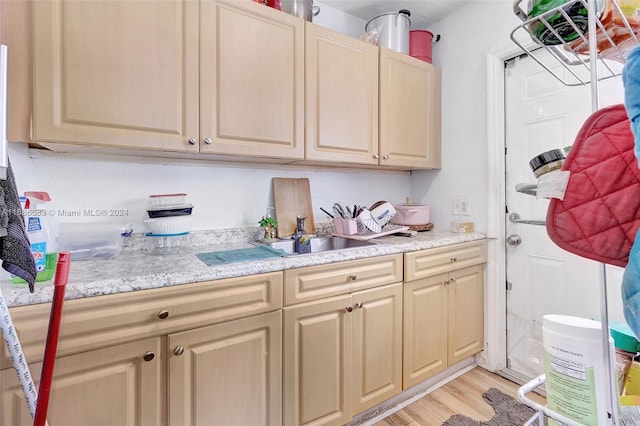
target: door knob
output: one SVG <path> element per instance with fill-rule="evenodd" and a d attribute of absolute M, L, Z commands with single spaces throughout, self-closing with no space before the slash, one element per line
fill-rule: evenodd
<path fill-rule="evenodd" d="M 512 234 L 508 236 L 506 240 L 507 244 L 511 246 L 519 246 L 522 242 L 522 240 L 520 236 L 516 234 Z"/>
<path fill-rule="evenodd" d="M 173 351 L 176 356 L 179 356 L 183 354 L 184 352 L 184 347 L 182 346 L 176 346 Z"/>
<path fill-rule="evenodd" d="M 154 353 L 149 351 L 150 352 L 145 353 L 145 355 L 143 357 L 144 361 L 148 362 L 153 360 L 155 358 L 155 354 Z"/>

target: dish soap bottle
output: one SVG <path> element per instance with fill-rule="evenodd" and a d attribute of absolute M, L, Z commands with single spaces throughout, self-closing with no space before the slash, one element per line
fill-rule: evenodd
<path fill-rule="evenodd" d="M 304 222 L 306 218 L 304 218 L 297 216 L 296 220 L 297 224 L 296 229 L 294 234 L 295 250 L 297 254 L 310 253 L 311 251 L 311 244 L 310 237 L 304 228 Z"/>
<path fill-rule="evenodd" d="M 52 279 L 54 275 L 56 267 L 58 254 L 58 233 L 57 224 L 54 220 L 51 211 L 44 206 L 51 201 L 48 192 L 29 191 L 25 192 L 26 202 L 24 206 L 25 210 L 25 223 L 26 231 L 30 244 L 31 252 L 34 258 L 37 273 L 36 277 L 36 281 L 47 281 Z M 20 278 L 12 275 L 10 280 L 14 283 L 26 283 Z"/>

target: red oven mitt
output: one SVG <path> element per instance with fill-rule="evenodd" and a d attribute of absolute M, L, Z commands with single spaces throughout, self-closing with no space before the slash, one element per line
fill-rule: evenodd
<path fill-rule="evenodd" d="M 620 104 L 601 109 L 590 116 L 580 130 L 562 168 L 571 172 L 564 200 L 551 199 L 546 218 L 546 227 L 551 240 L 560 247 L 574 254 L 601 262 L 622 267 L 627 265 L 632 244 L 640 224 L 640 173 L 634 153 L 634 138 L 624 105 Z"/>

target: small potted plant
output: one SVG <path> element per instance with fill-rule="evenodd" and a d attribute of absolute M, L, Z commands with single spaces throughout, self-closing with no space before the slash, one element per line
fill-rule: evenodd
<path fill-rule="evenodd" d="M 264 228 L 264 237 L 260 240 L 263 242 L 267 242 L 275 240 L 276 229 L 278 223 L 276 219 L 272 217 L 264 217 L 258 222 L 261 228 Z"/>

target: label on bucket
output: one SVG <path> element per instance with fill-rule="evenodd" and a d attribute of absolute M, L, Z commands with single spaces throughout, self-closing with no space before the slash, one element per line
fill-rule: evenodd
<path fill-rule="evenodd" d="M 548 390 L 547 399 L 547 406 L 557 412 L 586 425 L 598 426 L 598 417 L 596 399 L 594 369 L 587 366 L 585 360 L 581 360 L 580 354 L 572 353 L 557 347 L 550 347 L 557 355 L 552 355 L 546 350 L 544 354 L 545 369 L 547 373 L 546 384 Z M 549 421 L 550 425 L 559 423 Z M 566 352 L 566 356 L 557 354 Z"/>

